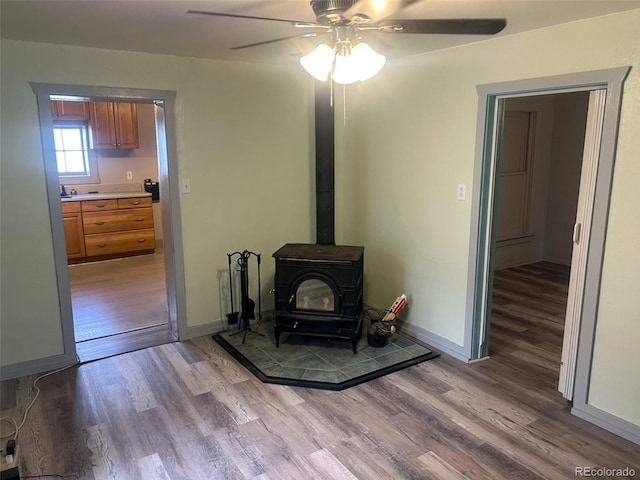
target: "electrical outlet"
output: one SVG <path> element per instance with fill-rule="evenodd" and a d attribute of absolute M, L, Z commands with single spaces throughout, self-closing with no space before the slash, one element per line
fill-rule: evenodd
<path fill-rule="evenodd" d="M 466 199 L 466 185 L 464 184 L 458 184 L 457 189 L 457 194 L 456 199 L 459 201 L 465 201 Z"/>
<path fill-rule="evenodd" d="M 190 180 L 189 178 L 186 178 L 182 179 L 182 193 L 188 194 L 186 193 L 191 193 L 191 189 Z"/>
<path fill-rule="evenodd" d="M 132 171 L 127 171 L 126 173 L 126 177 L 128 180 L 132 180 L 133 178 L 133 176 Z"/>
<path fill-rule="evenodd" d="M 0 454 L 0 463 L 1 479 L 17 479 L 21 478 L 22 474 L 19 458 L 19 445 L 15 445 L 15 450 L 13 455 L 6 455 L 4 448 Z"/>

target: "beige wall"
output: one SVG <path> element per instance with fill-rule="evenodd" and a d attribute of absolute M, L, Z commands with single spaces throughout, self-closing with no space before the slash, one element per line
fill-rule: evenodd
<path fill-rule="evenodd" d="M 476 85 L 629 65 L 634 66 L 625 85 L 597 329 L 590 404 L 638 425 L 640 320 L 640 297 L 636 291 L 640 280 L 640 224 L 637 220 L 637 184 L 640 179 L 640 72 L 640 52 L 637 40 L 640 9 L 434 53 L 391 64 L 373 81 L 348 90 L 347 127 L 338 131 L 337 202 L 337 241 L 366 246 L 366 301 L 375 305 L 387 305 L 402 291 L 410 296 L 407 321 L 454 344 L 463 345 L 471 212 L 471 201 L 456 202 L 456 184 L 472 185 L 475 156 L 477 108 Z M 177 141 L 180 176 L 191 178 L 193 194 L 181 196 L 189 325 L 200 325 L 221 318 L 225 311 L 216 295 L 219 271 L 226 269 L 226 252 L 245 247 L 269 255 L 286 241 L 309 242 L 313 237 L 312 84 L 297 70 L 142 54 L 2 41 L 2 342 L 1 365 L 60 354 L 61 337 L 35 100 L 27 82 L 33 81 L 177 90 Z M 264 279 L 272 281 L 271 263 L 265 262 Z"/>
<path fill-rule="evenodd" d="M 176 133 L 179 175 L 191 179 L 192 193 L 180 196 L 186 278 L 187 322 L 190 327 L 222 320 L 228 309 L 219 296 L 220 272 L 227 272 L 227 253 L 244 248 L 265 254 L 263 287 L 267 292 L 274 273 L 270 255 L 288 241 L 308 242 L 312 238 L 313 132 L 313 83 L 302 70 L 274 67 L 3 40 L 1 44 L 1 225 L 1 324 L 0 365 L 6 366 L 62 354 L 61 326 L 52 245 L 36 99 L 28 82 L 54 83 L 169 90 L 176 91 Z"/>
<path fill-rule="evenodd" d="M 626 66 L 633 66 L 625 82 L 598 317 L 589 404 L 640 426 L 637 400 L 640 396 L 640 357 L 637 353 L 640 342 L 640 295 L 636 292 L 640 279 L 640 229 L 637 187 L 640 177 L 640 58 L 637 29 L 640 24 L 640 9 L 573 23 L 428 54 L 390 65 L 364 87 L 352 90 L 341 169 L 344 176 L 338 211 L 342 210 L 341 226 L 346 242 L 366 245 L 367 302 L 376 305 L 388 305 L 401 291 L 409 295 L 408 323 L 460 346 L 464 342 L 471 208 L 471 201 L 456 202 L 456 184 L 473 184 L 478 100 L 476 85 Z M 468 190 L 469 197 L 478 194 Z"/>
<path fill-rule="evenodd" d="M 550 180 L 548 190 L 548 198 L 543 259 L 570 266 L 573 246 L 572 237 L 576 217 L 581 171 L 589 93 L 584 91 L 556 96 L 554 100 L 554 126 L 551 147 Z"/>

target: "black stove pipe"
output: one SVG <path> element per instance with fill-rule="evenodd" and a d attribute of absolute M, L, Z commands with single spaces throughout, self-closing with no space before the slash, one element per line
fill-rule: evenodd
<path fill-rule="evenodd" d="M 331 87 L 330 82 L 324 82 L 315 81 L 315 126 L 316 170 L 316 232 L 317 244 L 324 245 L 335 245 L 335 189 L 334 185 L 335 179 L 335 127 L 334 108 L 331 101 Z"/>

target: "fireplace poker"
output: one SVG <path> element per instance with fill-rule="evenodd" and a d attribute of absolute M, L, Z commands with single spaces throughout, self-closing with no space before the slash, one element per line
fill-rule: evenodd
<path fill-rule="evenodd" d="M 238 318 L 239 312 L 234 311 L 233 286 L 233 280 L 231 262 L 232 256 L 238 252 L 234 252 L 234 254 L 228 254 L 228 262 L 230 289 L 230 301 L 231 307 L 230 311 L 227 315 L 229 325 L 234 325 L 238 323 Z"/>

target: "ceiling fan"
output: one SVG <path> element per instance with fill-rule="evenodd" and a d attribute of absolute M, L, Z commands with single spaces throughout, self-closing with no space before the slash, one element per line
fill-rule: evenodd
<path fill-rule="evenodd" d="M 322 43 L 311 53 L 300 58 L 302 66 L 312 75 L 322 81 L 326 81 L 330 74 L 334 82 L 345 84 L 370 78 L 376 74 L 384 65 L 386 58 L 376 52 L 363 42 L 360 33 L 373 31 L 388 34 L 439 34 L 494 35 L 506 27 L 506 20 L 497 18 L 487 19 L 393 19 L 390 18 L 406 7 L 421 0 L 309 0 L 316 17 L 315 22 L 195 10 L 190 10 L 186 13 L 253 20 L 285 22 L 299 29 L 305 29 L 304 33 L 232 47 L 234 50 L 254 47 L 301 37 L 315 37 L 323 35 L 332 35 L 332 46 Z"/>

